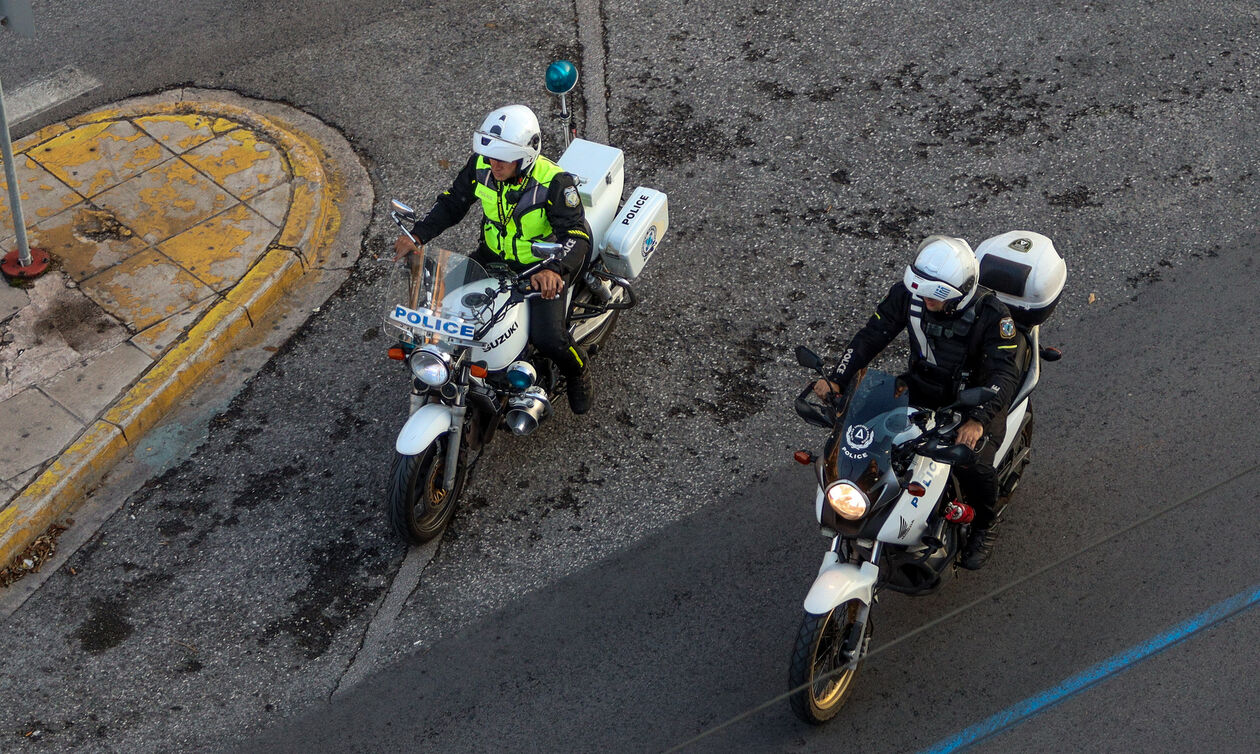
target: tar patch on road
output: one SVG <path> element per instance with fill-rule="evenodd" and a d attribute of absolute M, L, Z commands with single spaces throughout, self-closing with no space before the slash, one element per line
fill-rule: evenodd
<path fill-rule="evenodd" d="M 90 604 L 90 616 L 73 632 L 73 637 L 79 641 L 83 650 L 93 654 L 98 654 L 119 645 L 135 631 L 126 600 L 114 598 L 107 599 L 93 598 Z"/>
<path fill-rule="evenodd" d="M 311 569 L 307 585 L 287 598 L 294 608 L 288 616 L 271 622 L 264 630 L 258 644 L 265 646 L 282 634 L 291 635 L 308 659 L 318 658 L 328 650 L 339 631 L 352 622 L 381 596 L 386 587 L 365 585 L 364 565 L 377 565 L 380 555 L 376 548 L 363 549 L 358 545 L 356 531 L 345 528 L 337 540 L 314 548 L 306 560 Z"/>

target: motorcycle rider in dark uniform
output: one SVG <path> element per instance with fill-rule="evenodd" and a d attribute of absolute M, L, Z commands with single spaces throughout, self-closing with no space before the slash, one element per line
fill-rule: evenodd
<path fill-rule="evenodd" d="M 474 202 L 480 201 L 483 212 L 481 243 L 472 258 L 483 265 L 501 263 L 518 273 L 542 260 L 533 254 L 530 245 L 532 241 L 551 241 L 564 244 L 561 252 L 530 277 L 531 286 L 543 295 L 529 300 L 530 314 L 529 341 L 545 356 L 554 362 L 566 378 L 569 404 L 575 415 L 588 412 L 593 397 L 584 352 L 571 338 L 565 325 L 566 303 L 563 291 L 577 280 L 590 254 L 591 234 L 573 176 L 540 154 L 541 133 L 536 115 L 524 105 L 510 105 L 492 111 L 472 137 L 473 153 L 450 187 L 440 195 L 426 216 L 414 224 L 413 233 L 423 245 L 462 220 Z M 404 234 L 395 241 L 396 259 L 418 249 Z"/>
<path fill-rule="evenodd" d="M 953 402 L 964 387 L 989 386 L 998 390 L 998 395 L 982 405 L 966 410 L 965 421 L 957 431 L 957 442 L 978 451 L 975 462 L 954 469 L 975 517 L 962 556 L 962 566 L 972 570 L 982 567 L 990 557 L 996 540 L 994 528 L 999 491 L 993 461 L 1005 435 L 1006 412 L 1018 387 L 1017 355 L 1023 343 L 1006 306 L 989 290 L 978 286 L 979 264 L 970 246 L 962 239 L 931 235 L 920 244 L 915 261 L 905 269 L 903 281 L 894 284 L 866 325 L 854 336 L 829 380 L 814 383 L 814 392 L 823 398 L 830 392 L 843 392 L 856 372 L 870 363 L 904 328 L 910 332 L 911 350 L 908 372 L 903 375 L 913 406 L 936 408 Z"/>

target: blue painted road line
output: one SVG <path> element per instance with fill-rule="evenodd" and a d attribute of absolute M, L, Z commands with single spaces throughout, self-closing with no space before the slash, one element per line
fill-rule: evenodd
<path fill-rule="evenodd" d="M 1118 673 L 1212 625 L 1223 621 L 1254 606 L 1260 599 L 1260 583 L 1218 604 L 1165 632 L 1122 653 L 1100 663 L 1064 681 L 1055 687 L 1018 703 L 967 729 L 924 750 L 921 754 L 943 754 L 956 751 L 1019 723 L 1110 676 Z"/>

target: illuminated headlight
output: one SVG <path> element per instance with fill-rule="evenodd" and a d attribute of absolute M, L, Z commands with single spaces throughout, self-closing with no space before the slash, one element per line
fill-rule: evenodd
<path fill-rule="evenodd" d="M 451 378 L 451 360 L 450 355 L 443 351 L 435 349 L 429 346 L 424 346 L 414 351 L 410 356 L 408 362 L 410 369 L 418 380 L 431 387 L 439 387 L 443 385 Z"/>
<path fill-rule="evenodd" d="M 828 505 L 842 518 L 855 521 L 860 519 L 867 513 L 869 502 L 865 494 L 848 482 L 839 481 L 832 484 L 826 489 L 825 496 Z"/>
<path fill-rule="evenodd" d="M 523 390 L 531 386 L 535 383 L 537 378 L 535 369 L 528 361 L 515 361 L 510 364 L 507 369 L 505 375 L 508 384 L 515 390 Z"/>

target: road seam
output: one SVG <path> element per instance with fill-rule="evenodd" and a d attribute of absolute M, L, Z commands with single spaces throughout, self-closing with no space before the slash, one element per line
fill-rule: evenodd
<path fill-rule="evenodd" d="M 609 137 L 608 116 L 608 91 L 605 70 L 606 49 L 602 10 L 600 0 L 575 0 L 579 42 L 583 51 L 582 63 L 585 70 L 581 72 L 587 83 L 582 86 L 586 107 L 586 133 L 584 137 L 600 143 L 607 143 Z"/>
<path fill-rule="evenodd" d="M 406 555 L 395 574 L 386 595 L 365 628 L 358 647 L 328 696 L 330 700 L 354 686 L 367 675 L 370 670 L 368 663 L 377 658 L 381 648 L 392 631 L 397 618 L 419 585 L 423 572 L 436 555 L 440 545 L 440 536 L 420 547 L 409 547 Z"/>

